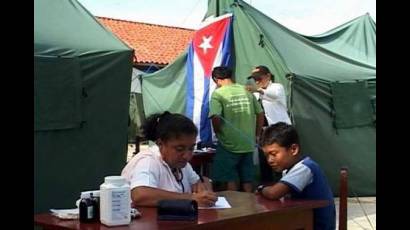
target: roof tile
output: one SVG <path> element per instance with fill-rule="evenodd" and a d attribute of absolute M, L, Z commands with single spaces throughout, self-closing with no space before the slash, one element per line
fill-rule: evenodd
<path fill-rule="evenodd" d="M 134 49 L 137 60 L 133 59 L 136 64 L 159 64 L 164 65 L 168 64 L 174 60 L 186 49 L 194 34 L 194 30 L 182 28 L 165 26 L 145 23 L 122 20 L 103 17 L 96 17 L 99 21 L 116 35 L 120 39 L 129 46 Z"/>

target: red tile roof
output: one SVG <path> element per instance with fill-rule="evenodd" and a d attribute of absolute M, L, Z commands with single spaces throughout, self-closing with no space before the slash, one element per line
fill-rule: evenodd
<path fill-rule="evenodd" d="M 123 20 L 101 17 L 96 17 L 105 27 L 109 29 L 126 44 L 135 50 L 136 61 L 134 57 L 134 62 L 137 64 L 157 64 L 164 65 L 168 64 L 177 58 L 187 47 L 192 38 L 195 31 L 190 29 L 179 28 L 138 22 L 134 22 Z"/>

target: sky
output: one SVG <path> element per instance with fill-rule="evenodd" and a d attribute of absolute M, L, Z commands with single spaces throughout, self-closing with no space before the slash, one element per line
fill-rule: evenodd
<path fill-rule="evenodd" d="M 375 22 L 376 20 L 376 0 L 244 0 L 249 4 L 281 24 L 294 31 L 306 35 L 314 35 L 323 33 L 368 12 Z M 77 0 L 84 6 L 95 16 L 100 16 L 119 19 L 163 25 L 180 27 L 193 29 L 197 29 L 205 14 L 207 9 L 208 0 Z"/>

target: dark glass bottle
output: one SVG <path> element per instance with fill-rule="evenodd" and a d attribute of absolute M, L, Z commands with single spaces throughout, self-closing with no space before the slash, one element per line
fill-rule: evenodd
<path fill-rule="evenodd" d="M 90 194 L 83 194 L 82 192 L 81 197 L 81 199 L 79 205 L 79 218 L 80 222 L 91 222 L 95 220 L 96 209 L 95 202 L 91 199 Z"/>
<path fill-rule="evenodd" d="M 99 215 L 100 209 L 100 198 L 99 191 L 92 193 L 91 194 L 92 205 L 94 206 L 94 216 L 96 221 L 100 219 L 100 213 Z"/>

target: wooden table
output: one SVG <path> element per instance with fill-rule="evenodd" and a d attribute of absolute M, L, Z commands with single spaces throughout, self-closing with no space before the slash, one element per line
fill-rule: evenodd
<path fill-rule="evenodd" d="M 143 214 L 141 218 L 133 220 L 129 225 L 114 227 L 108 227 L 97 222 L 95 223 L 81 223 L 77 220 L 61 220 L 48 213 L 34 215 L 34 223 L 45 228 L 43 229 L 71 229 L 94 230 L 107 230 L 111 229 L 120 230 L 127 230 L 131 229 L 140 230 L 149 230 L 198 229 L 231 229 L 238 230 L 242 229 L 251 230 L 274 229 L 284 230 L 291 229 L 302 229 L 309 230 L 313 229 L 313 209 L 326 206 L 328 202 L 324 200 L 317 201 L 309 200 L 294 200 L 274 201 L 268 200 L 258 195 L 249 193 L 230 191 L 218 192 L 219 196 L 225 196 L 233 208 L 227 209 L 199 209 L 198 221 L 157 221 L 157 217 L 156 208 L 147 208 L 141 207 L 137 209 Z"/>

